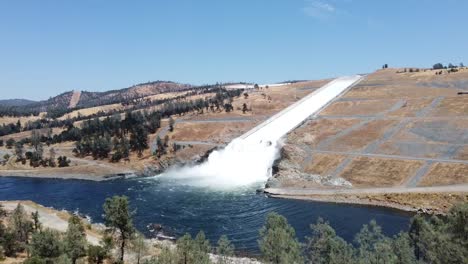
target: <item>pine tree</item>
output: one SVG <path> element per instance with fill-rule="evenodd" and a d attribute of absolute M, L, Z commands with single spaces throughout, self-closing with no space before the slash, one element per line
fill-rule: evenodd
<path fill-rule="evenodd" d="M 217 256 L 218 254 L 218 264 L 227 264 L 228 262 L 228 258 L 234 256 L 234 252 L 235 248 L 228 239 L 226 235 L 222 235 L 218 241 L 216 251 Z"/>
<path fill-rule="evenodd" d="M 174 120 L 171 116 L 169 119 L 169 131 L 172 132 L 173 132 L 174 128 L 175 121 Z"/>
<path fill-rule="evenodd" d="M 139 125 L 138 125 L 132 129 L 132 132 L 130 136 L 130 145 L 132 149 L 133 150 L 137 152 L 139 157 L 141 157 L 144 150 L 148 148 L 148 134 L 146 130 L 143 126 Z"/>
<path fill-rule="evenodd" d="M 41 230 L 41 224 L 39 218 L 39 214 L 37 210 L 36 211 L 31 213 L 31 217 L 33 221 L 33 231 L 36 232 L 40 232 Z"/>
<path fill-rule="evenodd" d="M 31 246 L 32 255 L 48 260 L 49 263 L 55 263 L 51 260 L 58 257 L 62 254 L 61 250 L 62 246 L 60 239 L 59 232 L 48 229 L 46 229 L 41 232 L 35 233 L 32 235 Z"/>
<path fill-rule="evenodd" d="M 33 224 L 28 218 L 23 206 L 19 203 L 12 213 L 9 221 L 15 238 L 20 244 L 21 248 L 27 248 L 29 240 L 29 236 L 33 229 Z"/>
<path fill-rule="evenodd" d="M 295 230 L 287 222 L 286 218 L 276 213 L 270 213 L 267 217 L 265 225 L 261 228 L 259 244 L 262 255 L 265 261 L 276 264 L 289 263 L 304 263 L 301 254 L 301 247 L 295 236 Z"/>
<path fill-rule="evenodd" d="M 120 261 L 123 262 L 125 249 L 127 241 L 131 238 L 135 231 L 132 220 L 132 215 L 130 211 L 128 199 L 126 196 L 114 196 L 111 198 L 107 198 L 103 206 L 104 210 L 104 215 L 105 223 L 108 228 L 108 231 L 112 231 L 114 234 L 117 230 L 120 237 Z"/>
<path fill-rule="evenodd" d="M 81 220 L 78 216 L 72 215 L 68 221 L 68 227 L 64 239 L 65 252 L 71 260 L 72 264 L 76 263 L 77 259 L 86 255 L 86 245 L 87 243 L 85 229 Z"/>
<path fill-rule="evenodd" d="M 197 235 L 194 240 L 194 263 L 201 264 L 209 264 L 211 263 L 208 255 L 211 251 L 211 248 L 209 240 L 207 240 L 205 235 L 203 231 L 200 231 Z"/>
<path fill-rule="evenodd" d="M 353 247 L 336 235 L 335 231 L 328 223 L 323 221 L 323 219 L 319 218 L 316 224 L 311 225 L 312 236 L 307 238 L 308 241 L 306 251 L 307 258 L 310 263 L 328 263 L 332 264 L 347 263 L 351 263 L 353 260 Z"/>

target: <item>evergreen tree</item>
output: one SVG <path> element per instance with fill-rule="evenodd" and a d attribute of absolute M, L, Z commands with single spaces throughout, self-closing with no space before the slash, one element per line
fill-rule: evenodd
<path fill-rule="evenodd" d="M 120 261 L 123 261 L 124 257 L 124 253 L 127 241 L 131 238 L 135 231 L 132 221 L 132 217 L 129 206 L 128 198 L 125 196 L 115 196 L 111 198 L 107 198 L 103 206 L 104 210 L 104 217 L 106 226 L 109 228 L 108 231 L 112 231 L 114 233 L 118 231 L 120 243 Z"/>
<path fill-rule="evenodd" d="M 301 254 L 301 247 L 295 236 L 295 230 L 287 222 L 286 218 L 276 213 L 270 213 L 267 217 L 265 225 L 261 228 L 259 244 L 264 260 L 270 263 L 280 264 L 283 263 L 304 263 Z"/>
<path fill-rule="evenodd" d="M 185 264 L 194 263 L 194 251 L 195 249 L 194 244 L 192 238 L 190 234 L 186 233 L 186 234 L 178 239 L 176 243 L 177 247 L 177 257 L 178 261 L 177 262 L 181 264 Z"/>
<path fill-rule="evenodd" d="M 395 262 L 397 258 L 392 249 L 391 241 L 386 237 L 383 234 L 380 226 L 378 226 L 374 219 L 369 224 L 364 225 L 360 232 L 355 236 L 355 241 L 359 247 L 357 252 L 360 263 L 391 263 Z"/>
<path fill-rule="evenodd" d="M 67 167 L 69 166 L 71 161 L 65 156 L 59 156 L 57 159 L 58 163 L 58 167 Z"/>
<path fill-rule="evenodd" d="M 153 258 L 152 259 L 145 262 L 145 264 L 177 264 L 180 262 L 177 262 L 178 257 L 175 251 L 170 248 L 166 246 L 163 246 L 160 253 L 157 257 Z"/>
<path fill-rule="evenodd" d="M 107 257 L 107 251 L 104 247 L 97 245 L 89 245 L 87 252 L 88 259 L 88 263 L 93 264 L 102 264 Z"/>
<path fill-rule="evenodd" d="M 40 232 L 41 230 L 41 224 L 39 218 L 39 214 L 37 210 L 36 211 L 31 213 L 31 217 L 33 221 L 33 231 L 36 232 Z"/>
<path fill-rule="evenodd" d="M 411 245 L 410 237 L 409 237 L 408 233 L 402 232 L 395 236 L 392 242 L 392 247 L 393 251 L 397 257 L 395 263 L 402 264 L 416 264 L 417 262 L 414 253 L 414 249 Z"/>
<path fill-rule="evenodd" d="M 9 138 L 6 142 L 6 145 L 7 149 L 11 149 L 14 145 L 15 144 L 15 140 L 13 138 Z"/>
<path fill-rule="evenodd" d="M 216 251 L 217 256 L 218 254 L 218 264 L 225 264 L 229 263 L 227 258 L 234 256 L 234 251 L 235 247 L 234 246 L 228 239 L 226 235 L 222 235 L 218 241 Z"/>
<path fill-rule="evenodd" d="M 48 229 L 46 229 L 41 232 L 35 233 L 33 234 L 31 242 L 31 251 L 33 256 L 36 256 L 50 261 L 55 258 L 59 257 L 62 253 L 61 249 L 62 245 L 60 240 L 60 236 L 58 232 Z"/>
<path fill-rule="evenodd" d="M 146 244 L 144 235 L 138 232 L 137 231 L 131 241 L 131 247 L 133 252 L 135 253 L 137 261 L 137 264 L 140 264 L 141 259 L 143 255 L 147 253 L 148 249 L 147 245 Z"/>
<path fill-rule="evenodd" d="M 306 251 L 307 258 L 310 263 L 324 263 L 336 264 L 343 263 L 353 263 L 353 247 L 336 235 L 335 231 L 328 223 L 323 221 L 323 219 L 319 218 L 316 224 L 311 225 L 312 237 L 307 238 L 308 241 Z"/>
<path fill-rule="evenodd" d="M 211 263 L 209 257 L 209 253 L 211 252 L 211 248 L 209 240 L 207 240 L 205 235 L 203 231 L 200 231 L 197 235 L 194 240 L 194 263 L 201 264 L 207 264 Z"/>
<path fill-rule="evenodd" d="M 78 216 L 72 215 L 68 221 L 68 226 L 67 230 L 65 234 L 64 241 L 65 252 L 70 259 L 72 264 L 76 263 L 77 259 L 86 255 L 86 245 L 87 243 L 85 229 L 81 220 Z"/>
<path fill-rule="evenodd" d="M 139 157 L 141 157 L 144 150 L 148 148 L 148 134 L 146 130 L 143 126 L 139 125 L 136 125 L 132 130 L 132 132 L 130 136 L 130 143 L 131 149 L 137 152 Z"/>
<path fill-rule="evenodd" d="M 169 131 L 172 132 L 173 132 L 174 128 L 175 121 L 174 120 L 171 116 L 169 119 Z"/>
<path fill-rule="evenodd" d="M 16 159 L 17 161 L 21 161 L 24 160 L 24 148 L 22 143 L 21 142 L 17 142 L 15 145 L 15 151 Z"/>
<path fill-rule="evenodd" d="M 32 231 L 33 227 L 32 222 L 28 218 L 23 206 L 19 203 L 12 213 L 9 222 L 10 222 L 12 231 L 13 231 L 14 237 L 18 242 L 22 249 L 27 248 L 29 240 L 29 236 Z"/>

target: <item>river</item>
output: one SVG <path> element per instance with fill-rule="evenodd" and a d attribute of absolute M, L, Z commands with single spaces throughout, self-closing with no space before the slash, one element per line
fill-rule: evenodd
<path fill-rule="evenodd" d="M 385 234 L 392 235 L 408 228 L 410 215 L 396 210 L 376 207 L 345 205 L 296 200 L 277 199 L 269 198 L 262 194 L 256 194 L 256 186 L 245 187 L 221 191 L 186 186 L 170 181 L 152 178 L 140 178 L 99 182 L 76 180 L 0 177 L 0 200 L 31 200 L 45 206 L 79 212 L 92 218 L 93 222 L 102 222 L 102 208 L 105 198 L 115 195 L 125 195 L 129 197 L 131 207 L 135 210 L 134 223 L 139 230 L 149 236 L 147 225 L 151 223 L 161 224 L 165 229 L 178 236 L 188 232 L 194 235 L 200 230 L 204 230 L 213 245 L 222 234 L 226 234 L 234 243 L 238 251 L 253 254 L 258 252 L 258 231 L 263 224 L 267 213 L 274 211 L 284 215 L 295 229 L 299 239 L 304 242 L 304 237 L 310 235 L 309 225 L 321 217 L 327 220 L 344 239 L 351 241 L 362 225 L 374 219 L 381 225 Z"/>

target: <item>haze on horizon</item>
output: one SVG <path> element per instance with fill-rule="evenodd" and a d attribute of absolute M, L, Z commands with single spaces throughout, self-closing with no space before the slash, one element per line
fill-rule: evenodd
<path fill-rule="evenodd" d="M 20 1 L 1 1 L 0 6 L 0 99 L 19 98 L 39 100 L 70 90 L 102 91 L 123 88 L 146 81 L 166 80 L 195 84 L 236 81 L 266 83 L 297 79 L 317 79 L 372 71 L 386 63 L 392 66 L 429 67 L 437 62 L 448 63 L 467 62 L 468 52 L 463 44 L 468 42 L 464 20 L 468 2 L 452 0 L 443 3 L 433 0 L 422 2 L 416 1 L 364 1 L 342 0 L 246 1 L 151 1 L 41 1 L 24 0 Z"/>

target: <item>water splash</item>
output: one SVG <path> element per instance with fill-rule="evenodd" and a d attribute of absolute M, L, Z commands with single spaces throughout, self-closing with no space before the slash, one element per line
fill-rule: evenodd
<path fill-rule="evenodd" d="M 180 183 L 192 186 L 217 188 L 218 189 L 234 188 L 259 183 L 264 183 L 272 174 L 271 169 L 274 162 L 279 156 L 280 142 L 261 142 L 257 144 L 252 144 L 248 141 L 239 138 L 234 140 L 223 149 L 214 151 L 209 156 L 207 161 L 199 165 L 179 168 L 172 168 L 157 177 L 164 179 L 175 180 Z"/>

